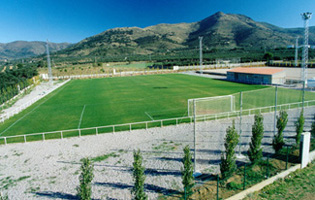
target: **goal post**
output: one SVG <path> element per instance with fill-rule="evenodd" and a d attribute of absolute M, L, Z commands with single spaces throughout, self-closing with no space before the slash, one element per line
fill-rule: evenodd
<path fill-rule="evenodd" d="M 235 110 L 235 96 L 231 95 L 226 95 L 224 96 L 219 96 L 202 98 L 190 99 L 188 99 L 188 116 L 190 116 L 190 117 L 194 115 L 194 101 L 195 99 L 196 107 L 195 105 L 196 111 L 196 116 L 204 115 L 208 115 L 221 113 L 230 112 L 234 112 Z"/>

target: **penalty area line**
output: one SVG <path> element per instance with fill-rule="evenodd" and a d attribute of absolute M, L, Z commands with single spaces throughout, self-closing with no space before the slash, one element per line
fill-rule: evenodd
<path fill-rule="evenodd" d="M 155 119 L 146 112 L 145 113 L 153 122 L 154 120 Z"/>
<path fill-rule="evenodd" d="M 85 104 L 82 110 L 79 122 L 78 129 L 80 129 L 81 124 L 83 117 L 86 105 Z"/>

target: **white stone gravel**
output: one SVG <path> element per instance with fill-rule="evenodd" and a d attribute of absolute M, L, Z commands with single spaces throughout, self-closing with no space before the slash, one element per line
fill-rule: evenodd
<path fill-rule="evenodd" d="M 146 191 L 151 199 L 155 199 L 161 194 L 168 194 L 182 189 L 180 172 L 183 147 L 188 144 L 193 150 L 193 124 L 182 124 L 177 126 L 171 126 L 160 128 L 153 128 L 146 130 L 137 130 L 130 132 L 121 132 L 57 140 L 34 142 L 23 144 L 12 144 L 0 146 L 0 189 L 12 199 L 75 199 L 76 189 L 78 182 L 80 159 L 87 157 L 94 157 L 114 152 L 118 157 L 111 157 L 104 161 L 96 162 L 94 167 L 93 194 L 93 199 L 131 199 L 130 191 L 133 185 L 131 168 L 133 160 L 133 150 L 139 148 L 143 154 L 146 171 Z M 198 169 L 208 168 L 207 173 L 217 173 L 226 128 L 231 125 L 231 119 L 202 122 L 197 124 L 197 165 Z M 270 146 L 273 134 L 273 113 L 265 114 L 265 136 L 263 143 L 265 152 L 273 152 Z M 246 152 L 250 139 L 253 116 L 243 117 L 241 144 L 241 151 Z M 294 125 L 300 110 L 289 110 L 289 116 L 290 120 L 285 130 L 286 142 L 293 143 L 294 139 L 290 138 L 294 133 Z M 315 107 L 306 108 L 306 125 L 305 130 L 309 130 L 315 111 Z M 237 130 L 238 128 L 238 119 L 235 120 Z"/>

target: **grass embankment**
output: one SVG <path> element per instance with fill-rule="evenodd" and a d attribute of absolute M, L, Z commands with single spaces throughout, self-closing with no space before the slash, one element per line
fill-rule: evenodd
<path fill-rule="evenodd" d="M 249 188 L 254 185 L 287 169 L 295 165 L 300 162 L 299 153 L 299 148 L 293 146 L 289 148 L 284 148 L 277 154 L 270 155 L 269 159 L 264 159 L 254 165 L 247 163 L 246 166 L 239 166 L 237 170 L 231 178 L 224 182 L 220 180 L 219 189 L 219 199 L 226 199 L 244 190 L 244 181 L 245 179 L 245 189 Z M 258 192 L 249 195 L 245 200 L 268 199 L 314 199 L 315 191 L 315 162 L 313 162 L 308 168 L 295 172 L 291 174 L 283 180 L 280 180 Z M 217 175 L 210 175 L 208 176 L 204 176 L 198 180 L 199 184 L 194 189 L 194 193 L 191 199 L 217 199 Z M 181 193 L 180 191 L 175 194 L 170 194 L 167 196 L 160 196 L 160 199 L 164 199 L 173 200 L 181 198 Z M 315 150 L 315 142 L 313 137 L 311 144 L 311 151 Z M 247 175 L 244 177 L 244 173 Z"/>
<path fill-rule="evenodd" d="M 308 167 L 297 171 L 291 174 L 284 179 L 281 179 L 270 185 L 264 188 L 260 191 L 249 195 L 245 200 L 255 200 L 259 199 L 278 200 L 286 199 L 295 200 L 309 199 L 307 200 L 315 199 L 315 162 L 312 162 Z"/>

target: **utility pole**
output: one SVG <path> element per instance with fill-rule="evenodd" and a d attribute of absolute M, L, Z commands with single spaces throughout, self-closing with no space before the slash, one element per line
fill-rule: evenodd
<path fill-rule="evenodd" d="M 304 21 L 304 30 L 305 28 L 304 35 L 304 40 L 303 53 L 302 70 L 302 75 L 303 87 L 302 104 L 302 110 L 304 111 L 305 92 L 306 83 L 307 75 L 307 74 L 306 70 L 308 62 L 308 41 L 309 33 L 308 22 L 310 18 L 311 20 L 312 13 L 308 12 L 301 14 Z"/>
<path fill-rule="evenodd" d="M 200 49 L 199 47 L 200 59 L 200 74 L 202 74 L 202 66 L 203 62 L 202 53 L 202 43 L 203 37 L 201 36 L 199 36 L 199 45 Z"/>
<path fill-rule="evenodd" d="M 298 47 L 299 49 L 298 45 L 298 41 L 299 37 L 298 35 L 296 39 L 295 50 L 295 67 L 298 67 Z"/>

